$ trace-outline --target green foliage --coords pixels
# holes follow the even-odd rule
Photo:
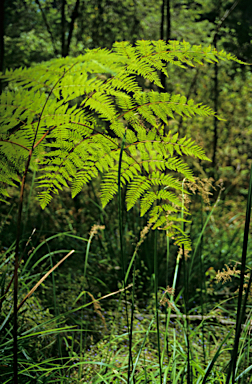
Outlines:
[[[184,68],[202,65],[204,61],[210,63],[220,60],[231,60],[241,63],[237,58],[222,51],[218,52],[210,46],[205,48],[171,40],[168,44],[162,41],[138,41],[135,48],[127,42],[115,43],[112,50],[102,49],[91,50],[76,58],[57,59],[28,69],[9,70],[2,78],[10,82],[1,96],[1,121],[0,152],[2,160],[1,183],[2,201],[6,201],[8,194],[7,185],[11,186],[24,172],[28,165],[39,172],[38,181],[40,203],[43,209],[50,203],[52,196],[71,183],[71,193],[74,198],[81,190],[83,186],[100,173],[105,174],[101,190],[101,199],[104,207],[117,192],[118,164],[123,137],[125,137],[121,171],[121,187],[126,186],[126,201],[128,210],[140,199],[142,216],[148,211],[154,228],[160,227],[167,228],[167,221],[179,221],[178,213],[183,207],[181,195],[181,184],[183,177],[193,181],[193,175],[183,156],[191,156],[203,160],[209,160],[202,149],[187,137],[179,138],[178,134],[166,129],[163,124],[169,126],[169,119],[179,116],[191,117],[197,115],[203,117],[214,115],[212,109],[180,95],[173,95],[152,91],[148,93],[142,91],[137,81],[139,76],[151,82],[156,86],[162,87],[159,78],[160,71],[167,75],[167,63]],[[172,234],[176,233],[178,228],[174,223]]]
[[[83,52],[86,48],[107,47],[111,48],[114,42],[127,40],[133,43],[138,39],[159,39],[159,28],[161,0],[153,1],[109,0],[91,0],[87,2],[82,0],[69,0],[65,2],[61,0],[11,0],[5,0],[5,31],[5,68],[16,68],[20,66],[26,66],[56,57],[62,54],[63,46],[68,44],[69,32],[73,27],[69,46],[67,50],[67,55],[76,56]],[[73,12],[77,3],[77,13]],[[65,17],[62,17],[63,8]]]

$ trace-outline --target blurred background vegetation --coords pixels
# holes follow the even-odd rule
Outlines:
[[[31,66],[55,57],[76,56],[88,49],[102,47],[110,49],[115,41],[129,40],[132,44],[139,39],[185,40],[192,44],[214,45],[218,50],[226,50],[245,62],[252,63],[252,1],[243,0],[87,0],[1,0],[0,13],[0,71],[25,66]],[[205,150],[208,157],[212,159],[211,163],[190,160],[195,175],[201,178],[212,178],[211,196],[208,203],[198,194],[193,195],[190,204],[191,222],[186,229],[190,234],[193,246],[197,243],[203,225],[221,190],[220,199],[206,229],[195,260],[201,257],[205,264],[194,262],[192,282],[190,289],[191,309],[200,304],[199,283],[202,272],[205,277],[207,301],[209,306],[221,299],[230,298],[237,288],[237,280],[223,284],[214,280],[215,273],[226,264],[234,264],[240,260],[252,150],[251,144],[252,128],[251,102],[252,82],[251,66],[223,62],[185,70],[174,67],[168,67],[169,78],[162,81],[166,91],[172,93],[180,93],[211,106],[224,120],[197,118],[189,119],[177,117],[169,122],[169,129],[194,138]],[[66,188],[43,212],[39,206],[34,189],[35,171],[30,169],[26,186],[22,230],[22,246],[25,263],[34,252],[31,265],[40,260],[32,272],[37,277],[63,256],[66,250],[76,249],[75,253],[39,288],[33,304],[47,309],[46,318],[72,309],[83,285],[83,271],[87,240],[92,226],[97,224],[106,226],[92,239],[86,274],[87,291],[97,298],[115,291],[121,287],[120,253],[117,204],[116,198],[103,210],[99,196],[99,178],[84,187],[80,194],[72,200],[69,192]],[[151,305],[153,286],[153,233],[149,232],[145,241],[138,251],[135,295],[140,312]],[[18,192],[13,190],[10,205],[1,204],[1,228],[0,250],[3,255],[15,241],[18,200]],[[147,225],[146,218],[140,218],[137,206],[124,215],[124,248],[129,260],[139,240],[140,231]],[[164,288],[171,281],[175,267],[177,248],[171,243],[169,264],[167,273],[162,273],[166,267],[166,250],[167,240],[165,234],[161,231],[158,235],[159,285]],[[89,322],[88,345],[101,338],[96,323],[102,324],[97,313],[92,313],[97,319]],[[117,301],[103,301],[103,309],[114,311],[117,307]],[[248,266],[252,267],[252,247],[249,243]],[[177,288],[178,293],[183,283],[183,276],[180,272]],[[153,86],[146,82],[144,89],[148,92]],[[53,298],[53,286],[56,286],[56,306]],[[32,322],[30,306],[26,322]],[[70,319],[78,324],[80,320],[72,314]],[[45,254],[54,256],[40,261]],[[69,324],[70,318],[66,316],[64,324]],[[2,273],[8,268],[5,262]]]

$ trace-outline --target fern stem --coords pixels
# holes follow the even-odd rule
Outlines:
[[[203,319],[205,315],[205,305],[203,304],[207,303],[207,299],[206,282],[204,270],[204,260],[202,256],[202,242],[203,238],[201,238],[199,250],[200,254],[199,261],[200,259],[200,294],[201,314]],[[205,340],[205,329],[204,322],[203,320],[201,328],[202,334],[202,348],[204,365],[206,365],[206,361]],[[201,228],[203,225],[203,200],[201,196]]]
[[[132,347],[133,324],[134,316],[134,304],[135,286],[135,261],[134,259],[133,277],[133,283],[132,294],[131,313],[130,331],[129,338],[129,351],[131,351]],[[129,352],[128,370],[128,382],[130,379],[130,371],[131,363],[133,363],[132,358],[132,356]],[[134,374],[132,375],[133,381],[134,383],[135,381]]]
[[[24,174],[23,175],[20,193],[19,205],[17,223],[17,232],[16,239],[15,256],[14,279],[14,285],[13,298],[14,302],[13,331],[13,366],[14,380],[14,384],[18,384],[18,350],[17,335],[18,327],[17,323],[18,317],[18,278],[19,256],[19,246],[21,234],[21,229],[22,211],[23,205],[24,189],[26,177],[31,157],[29,156]]]
[[[164,345],[161,358],[161,364],[163,364],[164,357],[165,353],[166,352],[168,359],[169,357],[169,343],[168,332],[170,317],[170,313],[168,313],[167,307],[165,312],[166,318],[166,324],[164,340]],[[166,231],[166,272],[166,288],[168,288],[168,272],[169,254],[169,240],[168,231]]]
[[[186,320],[186,333],[187,355],[187,384],[191,384],[191,366],[190,361],[191,363],[190,349],[189,328],[188,317],[188,290],[189,278],[187,268],[187,264],[185,258],[185,251],[184,244],[182,244],[182,256],[184,275],[184,305]],[[184,217],[184,195],[185,197],[184,189],[184,185],[185,179],[183,179],[182,186],[182,201],[181,218],[183,219]],[[183,221],[181,223],[181,227],[183,234],[185,231],[185,222]]]
[[[154,241],[154,271],[155,279],[154,283],[155,295],[156,318],[157,334],[158,353],[159,365],[159,372],[160,384],[162,384],[162,370],[161,361],[160,342],[159,324],[158,307],[158,269],[157,250],[157,229],[155,230]]]
[[[33,171],[33,172],[29,195],[27,201],[26,208],[25,206],[24,212],[25,216],[23,222],[23,231],[22,233],[24,237],[24,235],[27,223],[29,209],[32,195],[34,188],[36,176],[36,170]]]
[[[123,243],[123,227],[122,208],[121,187],[121,173],[122,159],[124,148],[126,137],[127,128],[126,127],[122,141],[119,157],[118,172],[118,206],[119,222],[120,244],[121,257],[122,271],[122,275],[123,273],[122,280],[122,287],[124,290],[125,284],[125,257]],[[129,384],[130,380],[130,375],[131,365],[133,364],[132,353],[130,346],[131,343],[129,343],[129,355],[128,370],[127,383]],[[130,334],[129,321],[128,316],[127,295],[125,289],[124,293],[125,299],[126,321],[128,333]],[[133,383],[134,381],[134,376],[133,378]]]
[[[125,269],[125,265],[123,241],[123,227],[122,208],[121,187],[121,174],[122,158],[124,147],[126,136],[126,129],[122,140],[121,148],[119,156],[118,173],[118,205],[119,223],[120,243],[121,258],[122,270],[123,275],[122,279],[123,289],[124,287]],[[127,328],[128,326],[128,319],[127,317]],[[129,330],[130,329],[128,327],[128,332]],[[127,304],[126,307],[127,309]]]
[[[89,254],[91,243],[93,237],[95,233],[95,232],[91,230],[87,245],[85,257],[83,275],[83,303],[84,307],[86,303],[86,298],[85,281],[87,267]],[[80,340],[80,355],[82,359],[83,353],[83,349],[85,349],[86,343],[86,334],[87,332],[85,330],[84,344],[84,348],[83,345],[83,332],[81,329]],[[83,366],[79,365],[78,376],[78,380],[81,380],[81,371],[82,367]],[[81,322],[82,324],[84,317],[84,313],[82,308],[81,318]]]

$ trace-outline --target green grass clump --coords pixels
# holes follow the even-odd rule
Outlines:
[[[251,302],[248,293],[252,279],[244,264],[246,253],[246,238],[249,221],[248,214],[245,228],[242,269],[236,264],[228,264],[218,271],[212,267],[205,270],[205,259],[199,259],[200,243],[215,209],[211,209],[191,255],[181,247],[175,257],[170,253],[174,246],[167,236],[166,248],[167,268],[163,273],[168,275],[168,284],[162,288],[158,282],[162,272],[158,268],[158,231],[154,237],[153,272],[147,281],[149,286],[140,285],[142,295],[137,284],[141,281],[141,269],[148,272],[139,261],[140,250],[152,235],[150,224],[145,226],[140,233],[131,257],[127,262],[123,280],[118,282],[118,289],[108,293],[108,286],[102,282],[92,265],[94,256],[92,249],[98,239],[105,243],[104,233],[107,229],[102,225],[93,226],[87,240],[69,232],[47,237],[29,252],[23,260],[19,291],[18,352],[18,377],[20,383],[175,383],[225,383],[231,381],[249,382],[251,370]],[[1,332],[1,364],[0,377],[2,383],[11,383],[13,379],[12,361],[13,357],[12,288],[6,289],[12,280],[11,267],[14,256],[14,245],[1,253],[1,275],[2,297]],[[67,265],[75,255],[68,249],[52,250],[53,240],[62,238],[79,240],[84,246],[82,256],[82,274],[75,280],[71,279],[71,270]],[[191,280],[195,285],[194,265],[200,262],[203,273],[192,295]],[[143,294],[143,290],[149,291],[147,299]],[[173,274],[168,273],[172,262]],[[33,241],[34,233],[28,242]],[[81,260],[77,254],[76,260]]]

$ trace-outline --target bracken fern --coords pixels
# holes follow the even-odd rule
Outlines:
[[[37,183],[41,207],[45,208],[50,203],[52,196],[71,184],[72,197],[76,196],[85,184],[100,173],[104,175],[101,190],[101,199],[104,207],[118,191],[118,164],[122,143],[124,142],[120,177],[121,187],[126,186],[126,199],[127,209],[132,208],[139,199],[141,216],[148,212],[153,228],[169,229],[169,235],[178,235],[178,243],[184,243],[189,248],[189,243],[177,223],[180,219],[178,214],[183,207],[181,195],[183,177],[193,181],[193,173],[184,160],[184,156],[192,156],[204,160],[209,160],[202,149],[187,137],[180,138],[175,134],[165,129],[169,119],[174,119],[176,115],[191,117],[196,115],[208,117],[215,114],[212,109],[180,95],[172,95],[155,91],[144,92],[139,84],[139,77],[149,81],[157,87],[162,87],[159,75],[160,71],[167,76],[167,63],[184,68],[215,62],[219,60],[231,60],[241,63],[237,58],[222,51],[218,52],[211,47],[192,46],[187,42],[139,41],[133,46],[127,42],[115,43],[112,50],[102,49],[88,50],[85,54],[75,58],[62,58],[43,63],[28,69],[21,68],[1,76],[8,84],[0,99],[1,108],[0,129],[0,195],[1,201],[9,201],[8,186],[17,185],[24,172],[29,156],[31,160],[30,165],[38,171]]]

